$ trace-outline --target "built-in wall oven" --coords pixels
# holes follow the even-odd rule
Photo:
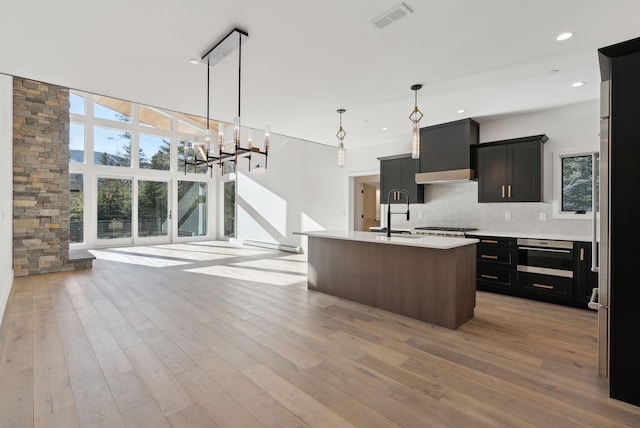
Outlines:
[[[573,278],[574,272],[573,242],[569,241],[543,240],[533,239],[517,239],[518,250],[517,263],[517,271],[522,272],[568,278]]]

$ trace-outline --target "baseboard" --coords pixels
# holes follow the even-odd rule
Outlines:
[[[246,245],[259,247],[277,250],[289,252],[298,253],[298,254],[302,253],[302,248],[298,246],[293,246],[275,243],[271,243],[262,241],[247,240],[243,240],[242,243]]]
[[[13,282],[14,277],[14,273],[13,269],[9,269],[8,275],[5,279],[0,282],[0,325],[2,325],[3,316],[6,309],[7,304],[9,296]]]

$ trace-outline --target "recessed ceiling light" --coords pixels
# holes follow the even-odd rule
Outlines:
[[[190,59],[189,62],[194,65],[196,65],[200,63],[200,60],[193,58],[195,59]]]
[[[457,112],[459,114],[465,113],[467,111],[464,109],[458,109]]]
[[[558,41],[565,41],[573,37],[574,33],[572,32],[566,32],[559,34],[556,39]]]
[[[383,126],[382,131],[387,131],[390,129],[388,127],[384,127]]]
[[[576,88],[585,85],[585,82],[583,81],[577,81],[572,84],[572,87]]]

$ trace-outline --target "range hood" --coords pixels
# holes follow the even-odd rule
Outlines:
[[[415,176],[417,184],[426,184],[469,181],[475,178],[475,173],[473,169],[473,163],[471,152],[471,145],[478,144],[479,134],[479,124],[471,119],[464,119],[458,121],[422,128],[420,138],[421,138],[419,166],[419,171]]]

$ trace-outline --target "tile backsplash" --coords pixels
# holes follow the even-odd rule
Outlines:
[[[589,218],[581,219],[554,218],[554,208],[551,202],[537,203],[477,203],[477,181],[466,182],[426,185],[425,204],[410,205],[411,219],[408,223],[403,216],[394,215],[391,223],[395,227],[437,226],[460,227],[469,227],[497,232],[528,232],[586,236],[590,234],[591,222]],[[386,204],[381,211],[382,225],[386,220]],[[392,211],[401,211],[405,208],[401,205],[392,205]],[[541,217],[546,219],[541,222]]]

